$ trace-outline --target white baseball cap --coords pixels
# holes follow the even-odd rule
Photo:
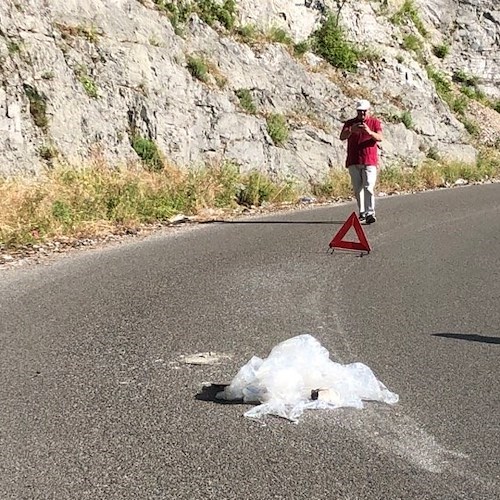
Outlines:
[[[369,101],[364,99],[360,99],[362,100],[358,100],[356,104],[356,110],[366,110],[370,109],[371,106]]]

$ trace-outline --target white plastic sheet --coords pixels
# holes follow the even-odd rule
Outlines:
[[[221,399],[231,400],[242,399],[246,402],[262,403],[243,414],[251,418],[259,418],[268,414],[279,416],[297,422],[305,409],[321,409],[345,407],[363,408],[363,400],[379,401],[390,404],[396,403],[399,399],[398,395],[389,391],[384,384],[377,379],[369,367],[361,363],[342,365],[329,359],[329,352],[312,335],[305,334],[287,340],[274,347],[268,357],[264,360],[255,356],[241,368],[229,386],[216,395]],[[320,398],[313,400],[311,396],[319,389]]]

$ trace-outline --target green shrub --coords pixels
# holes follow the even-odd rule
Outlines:
[[[202,20],[212,27],[216,21],[217,21],[223,25],[226,29],[232,29],[235,23],[236,17],[236,4],[235,0],[225,0],[222,5],[213,0],[197,0],[194,9],[198,14]]]
[[[410,51],[419,52],[422,48],[422,42],[416,35],[410,34],[403,38],[403,44],[402,44],[404,49]]]
[[[41,146],[38,150],[38,152],[41,158],[49,162],[50,162],[59,155],[59,153],[56,147],[52,144],[46,144]]]
[[[462,95],[463,96],[457,96],[452,98],[450,106],[452,110],[456,113],[461,116],[464,116],[468,106],[468,101],[467,97]]]
[[[48,127],[48,120],[46,112],[46,99],[45,95],[39,93],[37,89],[27,84],[24,84],[23,87],[25,93],[28,98],[30,104],[29,109],[31,115],[36,126],[44,130]]]
[[[303,41],[293,45],[293,51],[294,55],[299,56],[301,56],[305,54],[309,49],[309,42],[307,41]]]
[[[73,218],[73,212],[70,206],[66,202],[59,200],[55,200],[52,205],[52,216],[57,220],[62,223],[66,225],[71,225]]]
[[[411,113],[407,111],[404,111],[401,115],[401,122],[404,124],[407,129],[412,129],[413,125],[413,119]]]
[[[427,155],[427,158],[437,161],[441,160],[440,159],[439,151],[438,150],[435,146],[431,146],[427,152],[426,157]]]
[[[401,115],[394,113],[385,113],[381,116],[383,116],[385,122],[388,123],[401,123]]]
[[[77,27],[78,33],[81,36],[85,38],[90,42],[96,44],[94,43],[98,43],[100,34],[99,30],[96,26],[92,25],[87,26],[85,25],[81,25]]]
[[[354,45],[346,39],[344,32],[337,19],[334,15],[330,13],[324,19],[320,27],[311,35],[312,48],[315,53],[323,58],[333,66],[342,69],[353,72],[357,69],[358,58],[358,52]]]
[[[486,96],[484,92],[478,86],[479,82],[479,78],[476,76],[467,74],[462,70],[458,70],[453,73],[452,80],[460,85],[460,89],[461,93],[471,99],[481,102],[486,105],[491,105],[490,100]]]
[[[463,84],[460,88],[461,93],[468,97],[468,98],[473,99],[477,101],[482,102],[487,105],[489,104],[489,101],[483,91],[476,87],[467,86]]]
[[[394,24],[399,25],[407,24],[410,20],[414,25],[420,34],[425,37],[428,33],[420,17],[419,11],[412,0],[405,0],[402,6],[390,19]]]
[[[475,88],[467,86],[461,86],[460,88],[460,92],[465,96],[471,99],[474,99],[476,94]]]
[[[362,47],[358,49],[357,50],[357,54],[358,60],[361,60],[367,62],[376,62],[381,61],[382,57],[381,53],[378,51],[374,49],[367,47]]]
[[[276,190],[274,185],[269,178],[258,172],[251,172],[244,181],[241,189],[238,195],[237,202],[241,205],[250,206],[254,205],[256,206],[261,205],[264,201],[269,201]]]
[[[20,42],[17,42],[12,40],[8,40],[7,43],[7,48],[10,55],[12,55],[17,54],[21,52],[21,48],[22,46]]]
[[[476,165],[459,162],[448,162],[441,166],[441,171],[443,175],[444,179],[447,183],[453,183],[458,179],[462,178],[470,182],[478,181],[482,179],[497,177],[500,171],[496,163],[494,158],[490,158],[482,153],[480,153]]]
[[[236,0],[225,0],[222,6],[219,11],[218,20],[229,30],[233,29],[236,21]]]
[[[217,21],[228,30],[233,29],[236,19],[236,0],[226,0],[221,4],[214,0],[197,0],[193,1],[181,0],[175,1],[157,0],[153,0],[158,9],[166,13],[177,33],[189,18],[192,13],[196,13],[204,22],[210,26],[214,26]]]
[[[205,175],[209,175],[214,178],[214,184],[216,187],[213,191],[213,203],[218,208],[223,208],[235,206],[241,189],[241,175],[238,166],[234,163],[229,161],[225,161],[218,165],[210,168],[209,173],[205,170]],[[209,199],[206,204],[210,205]]]
[[[168,2],[164,0],[153,0],[159,9],[165,12],[171,23],[174,29],[174,32],[178,35],[182,35],[182,29],[187,20],[192,12],[192,8],[190,4],[186,1],[179,0],[175,2]]]
[[[292,45],[293,41],[289,34],[283,28],[272,26],[267,35],[267,39],[271,42],[281,43],[287,45]]]
[[[88,74],[88,69],[84,65],[80,65],[75,68],[75,73],[78,79],[82,85],[85,91],[89,97],[97,99],[98,97],[98,88],[95,82]]]
[[[284,144],[288,138],[289,132],[285,117],[279,114],[270,114],[266,119],[268,132],[271,138],[275,144],[279,146]]]
[[[89,76],[85,75],[81,75],[79,79],[85,91],[89,97],[94,98],[98,98],[98,92],[96,83]]]
[[[442,44],[433,46],[433,52],[435,56],[441,59],[443,59],[448,55],[450,51],[450,47],[448,44],[444,43]]]
[[[187,61],[187,67],[192,76],[205,83],[208,81],[208,76],[209,72],[208,65],[204,59],[200,57],[194,56],[188,56]]]
[[[438,94],[445,102],[449,103],[451,94],[451,83],[446,76],[441,72],[429,66],[426,68],[429,79],[434,83],[436,90]]]
[[[388,190],[386,189],[401,191],[414,189],[417,187],[419,180],[417,175],[415,169],[410,169],[393,166],[388,166],[388,167],[381,169],[378,180],[379,184],[379,189],[384,190]]]
[[[256,107],[253,101],[251,93],[248,89],[239,89],[235,92],[239,100],[241,107],[246,111],[251,114],[256,113]]]
[[[131,146],[140,158],[148,170],[158,172],[164,168],[164,163],[162,155],[156,144],[153,140],[147,139],[139,135],[133,135],[131,142]]]
[[[474,90],[474,99],[478,101],[482,102],[486,104],[488,103],[488,99],[485,94],[479,87],[475,87]]]
[[[496,112],[500,113],[500,99],[496,101],[492,106],[492,107]]]
[[[466,86],[472,87],[476,87],[477,85],[479,80],[477,76],[467,74],[464,70],[458,70],[453,72],[452,79],[454,82],[462,84]]]
[[[246,24],[236,28],[235,32],[241,41],[245,43],[249,43],[254,41],[262,35],[257,25],[253,24]]]
[[[472,121],[467,119],[463,119],[462,122],[465,128],[469,134],[473,136],[477,136],[479,132],[479,128],[477,124],[476,123]]]
[[[329,171],[323,180],[319,182],[314,182],[311,186],[311,195],[326,198],[348,198],[352,196],[352,190],[351,181],[347,169],[330,169]]]
[[[189,17],[192,11],[192,8],[189,1],[178,0],[173,2],[164,0],[153,0],[158,9],[166,13],[173,25],[177,26],[180,23],[185,23]]]

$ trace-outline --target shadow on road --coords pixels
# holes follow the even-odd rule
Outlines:
[[[500,344],[500,337],[486,336],[481,335],[477,334],[470,334],[448,333],[435,333],[437,334],[432,334],[433,336],[440,337],[477,342],[496,344]]]
[[[344,221],[273,221],[261,220],[257,221],[251,220],[234,220],[212,219],[214,220],[200,221],[199,224],[221,223],[228,224],[318,224],[341,225],[345,223],[345,219]]]
[[[231,401],[216,398],[216,394],[224,389],[228,384],[212,384],[209,386],[203,386],[201,391],[195,397],[197,400],[213,402],[220,404],[248,404],[241,400],[229,400]]]

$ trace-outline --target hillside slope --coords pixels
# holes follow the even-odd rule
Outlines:
[[[78,165],[99,156],[113,164],[137,161],[137,141],[154,142],[168,161],[187,168],[209,161],[235,160],[245,170],[254,169],[300,179],[317,179],[343,164],[345,146],[337,139],[342,121],[351,116],[354,98],[369,98],[385,123],[385,138],[381,150],[383,165],[416,164],[428,154],[474,162],[477,140],[495,144],[500,136],[499,113],[477,101],[478,94],[495,102],[499,97],[498,80],[500,73],[500,12],[495,0],[430,0],[426,2],[365,1],[341,4],[324,0],[240,0],[227,24],[196,8],[183,19],[177,2],[140,0],[3,0],[0,5],[0,174],[36,173],[56,158]],[[295,44],[310,39],[328,10],[340,11],[340,22],[348,39],[362,52],[355,71],[335,68],[309,50],[303,54]],[[454,114],[436,91],[436,82],[453,77],[474,94]],[[269,118],[279,118],[270,130]],[[436,56],[438,46],[448,54]],[[476,125],[473,116],[484,117]]]

